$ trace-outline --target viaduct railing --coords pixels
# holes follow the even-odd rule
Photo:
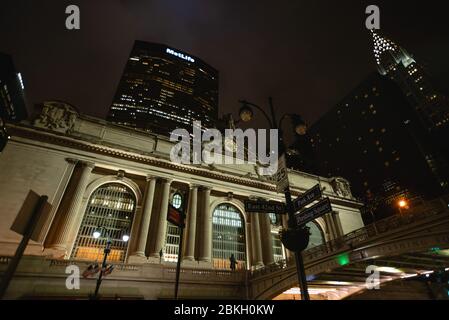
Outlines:
[[[371,240],[380,239],[384,236],[398,230],[416,223],[434,220],[438,216],[445,214],[449,217],[449,196],[426,202],[404,211],[403,213],[383,219],[347,234],[339,238],[329,241],[324,244],[311,248],[303,252],[303,259],[306,264],[317,259],[337,253],[348,248],[355,248]],[[295,265],[294,257],[290,259],[282,260],[259,269],[251,271],[251,278],[255,278],[259,276],[271,273]]]

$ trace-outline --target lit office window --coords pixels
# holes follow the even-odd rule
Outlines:
[[[235,206],[228,204],[224,204],[217,206],[213,213],[213,263],[215,268],[224,269],[230,269],[230,263],[229,259],[233,253],[237,263],[236,269],[246,269],[246,254],[245,235],[244,220],[239,210]]]
[[[90,198],[77,236],[72,254],[72,259],[101,260],[103,256],[103,250],[106,244],[107,238],[106,232],[112,241],[111,246],[111,251],[108,257],[108,261],[113,261],[124,262],[127,254],[128,242],[122,241],[122,236],[130,233],[135,211],[136,199],[132,191],[127,187],[118,183],[109,183],[101,186],[94,191]],[[99,227],[104,227],[103,234],[97,239],[93,238],[93,233]]]

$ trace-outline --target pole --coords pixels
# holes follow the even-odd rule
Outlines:
[[[102,282],[103,273],[106,267],[107,257],[110,252],[110,248],[111,242],[108,235],[108,237],[105,249],[104,250],[104,256],[103,260],[102,265],[99,276],[97,280],[95,292],[93,297],[94,299],[98,299],[98,294],[100,286]]]
[[[294,252],[297,271],[297,276],[301,291],[301,296],[302,300],[310,300],[308,289],[307,281],[305,271],[304,264],[301,251],[296,251],[298,252]],[[290,190],[288,186],[285,191],[285,195],[288,213],[288,227],[294,229],[292,228],[296,228],[295,223],[293,205]]]
[[[176,271],[175,290],[175,300],[179,299],[178,298],[179,281],[181,264],[182,255],[183,237],[184,226],[184,222],[183,220],[183,225],[179,228],[181,228],[180,235],[180,240],[178,252],[178,258]]]
[[[8,267],[3,276],[2,281],[0,285],[0,299],[4,299],[3,298],[13,277],[16,270],[25,250],[32,235],[43,208],[48,199],[48,196],[40,196],[40,197],[34,209],[31,217],[27,224],[22,240],[17,248],[14,256],[8,265]]]
[[[301,251],[293,253],[295,254],[295,260],[296,264],[298,281],[300,286],[301,292],[301,296],[302,300],[310,300],[308,289],[307,281],[305,272],[304,263],[302,257]],[[295,224],[293,203],[289,186],[288,185],[284,192],[285,197],[286,201],[286,205],[288,214],[288,227],[292,229],[297,228]],[[273,98],[269,97],[269,105],[273,123],[272,127],[279,130],[279,142],[280,155],[282,155],[286,150],[282,131],[277,124],[272,99]]]

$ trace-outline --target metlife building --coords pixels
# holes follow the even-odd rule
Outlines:
[[[176,128],[184,128],[191,131],[193,120],[201,121],[203,128],[215,128],[218,116],[218,71],[198,58],[166,45],[139,41],[135,41],[132,51],[127,62],[108,115],[108,121],[158,134],[167,135]]]

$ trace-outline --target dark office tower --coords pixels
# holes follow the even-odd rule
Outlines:
[[[202,126],[206,128],[216,127],[218,115],[218,71],[197,58],[166,45],[136,41],[126,65],[116,93],[108,116],[108,120],[118,124],[129,126],[158,134],[169,135],[171,131],[177,128],[185,128],[191,131],[193,120],[201,121]]]
[[[11,56],[0,52],[0,152],[4,147],[8,139],[8,134],[6,130],[6,122],[8,121],[13,122],[23,120],[27,118],[27,111],[23,83],[21,74],[17,72],[13,63]]]
[[[5,119],[9,121],[19,121],[27,118],[27,111],[22,77],[20,73],[16,71],[13,61],[10,55],[0,53],[0,115]]]
[[[392,199],[403,197],[411,198],[416,196],[431,198],[444,192],[448,177],[437,170],[431,147],[422,143],[427,130],[422,126],[417,113],[412,109],[399,88],[394,82],[378,74],[374,73],[366,79],[335,107],[328,112],[309,129],[313,149],[320,169],[319,173],[325,176],[342,176],[351,182],[353,193],[358,197],[365,200],[368,194],[381,198],[385,207],[378,212],[382,214],[394,213],[397,207],[387,204],[387,200],[391,203]]]
[[[313,174],[319,172],[319,168],[314,153],[314,149],[312,148],[310,135],[311,134],[307,133],[303,135],[295,135],[294,140],[292,144],[288,146],[287,151],[287,155],[286,159],[287,167],[300,171]]]
[[[388,39],[378,34],[377,31],[372,30],[372,34],[374,43],[374,53],[379,73],[395,81],[400,87],[407,98],[410,104],[417,113],[422,124],[430,131],[449,125],[449,106],[447,98],[437,92],[430,82],[429,77],[424,70],[413,58],[407,51]]]

